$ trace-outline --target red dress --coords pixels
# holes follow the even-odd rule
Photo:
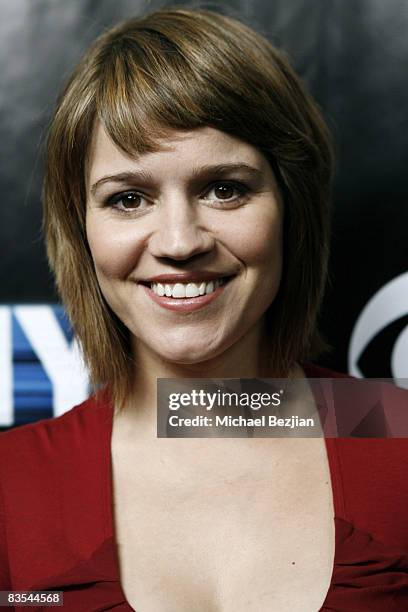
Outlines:
[[[44,420],[3,433],[0,437],[0,590],[60,590],[64,592],[63,612],[92,612],[109,610],[132,612],[120,585],[117,554],[113,528],[111,455],[112,407],[106,396],[101,395],[99,399],[91,398],[58,418]],[[408,439],[327,439],[326,444],[331,475],[335,516],[335,557],[330,587],[321,610],[341,612],[402,612],[408,610],[408,480],[407,475]],[[323,378],[339,376],[334,373],[306,364],[305,370],[308,377]],[[49,609],[35,606],[30,610]]]

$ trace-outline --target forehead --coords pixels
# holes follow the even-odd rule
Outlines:
[[[260,151],[250,144],[226,133],[210,127],[182,131],[169,129],[165,136],[157,141],[157,151],[130,156],[119,148],[108,135],[103,126],[99,123],[95,128],[90,147],[88,159],[88,180],[91,184],[104,174],[118,172],[135,167],[157,171],[176,170],[178,174],[203,165],[222,163],[245,163],[263,169],[269,165],[267,161]]]

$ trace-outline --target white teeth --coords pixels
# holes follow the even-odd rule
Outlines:
[[[162,297],[163,296],[177,298],[189,298],[201,296],[205,294],[209,294],[215,291],[223,283],[222,279],[215,279],[214,281],[204,282],[198,284],[190,282],[188,283],[180,283],[170,284],[152,283],[151,288],[153,292]]]
[[[185,296],[189,298],[192,297],[197,297],[199,294],[199,289],[196,284],[192,283],[189,283],[186,288],[185,292]]]
[[[172,297],[175,298],[185,298],[186,296],[186,288],[183,284],[179,283],[177,283],[173,286],[172,291]]]
[[[208,294],[213,292],[214,290],[214,284],[211,280],[210,282],[206,284],[206,286],[205,293]]]

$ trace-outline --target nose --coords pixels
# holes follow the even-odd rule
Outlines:
[[[156,218],[157,222],[149,243],[150,251],[155,257],[177,260],[185,260],[197,255],[210,252],[214,247],[214,239],[209,229],[205,225],[193,203],[189,202],[188,198],[183,197],[171,198],[162,204]]]

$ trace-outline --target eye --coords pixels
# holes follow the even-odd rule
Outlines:
[[[145,197],[141,194],[134,191],[126,191],[128,192],[123,192],[110,197],[107,201],[107,205],[121,212],[131,212],[137,210],[141,210],[145,209],[148,203]]]
[[[230,181],[219,181],[219,182],[212,184],[203,197],[203,199],[213,201],[217,203],[236,204],[238,203],[248,194],[249,188],[241,183]]]

